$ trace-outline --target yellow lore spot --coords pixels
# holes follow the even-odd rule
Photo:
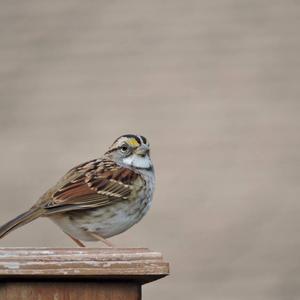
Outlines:
[[[131,138],[128,140],[128,144],[133,147],[138,147],[139,145],[139,144],[135,138]]]

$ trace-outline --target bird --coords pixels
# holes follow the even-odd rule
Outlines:
[[[153,165],[150,155],[150,145],[144,136],[133,134],[124,134],[115,140],[102,157],[79,164],[67,172],[56,184],[43,194],[35,204],[28,210],[0,227],[0,239],[12,231],[40,217],[47,217],[55,223],[80,247],[85,247],[84,241],[101,241],[109,247],[114,247],[107,239],[125,231],[141,220],[150,208],[155,186],[155,174]]]

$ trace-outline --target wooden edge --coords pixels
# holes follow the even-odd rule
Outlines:
[[[38,280],[42,280],[48,278],[55,278],[61,280],[81,278],[89,278],[105,280],[134,280],[143,283],[149,282],[163,277],[169,275],[169,264],[164,262],[161,254],[144,248],[45,248],[0,248],[0,278],[21,278],[25,279],[32,278]]]

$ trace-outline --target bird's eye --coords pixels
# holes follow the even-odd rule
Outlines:
[[[120,149],[122,151],[120,152],[126,153],[129,149],[128,145],[124,144],[125,145],[122,145]]]

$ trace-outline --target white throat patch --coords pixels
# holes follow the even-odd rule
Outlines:
[[[143,168],[147,169],[151,167],[152,165],[150,158],[147,155],[144,157],[139,156],[139,155],[134,154],[130,156],[123,159],[123,163],[127,165],[132,166],[138,168]]]

